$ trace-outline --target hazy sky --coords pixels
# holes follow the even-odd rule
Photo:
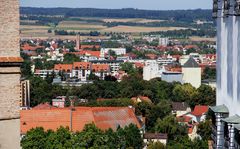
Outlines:
[[[113,8],[111,9],[118,8],[130,8],[149,9],[162,10],[183,9],[197,9],[195,8],[210,9],[212,6],[212,0],[20,0],[21,4],[21,6],[42,7],[72,7],[77,8],[75,7],[82,8]]]

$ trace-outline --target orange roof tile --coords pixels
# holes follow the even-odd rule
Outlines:
[[[144,64],[139,62],[135,62],[134,64],[136,68],[143,68],[144,66]]]
[[[191,127],[189,128],[188,129],[188,134],[192,134],[193,130],[193,128]]]
[[[75,107],[73,111],[69,108],[64,108],[58,109],[58,108],[43,110],[44,109],[38,110],[40,109],[24,110],[20,111],[21,119],[20,117],[21,125],[21,133],[24,134],[32,128],[42,127],[46,130],[50,129],[55,130],[61,126],[68,127],[72,126],[72,130],[74,132],[78,131],[82,131],[85,125],[85,124],[94,123],[99,129],[105,130],[111,128],[114,130],[116,130],[118,126],[125,127],[131,123],[136,124],[140,129],[141,126],[134,113],[134,109],[127,107]],[[71,119],[71,112],[72,114],[72,120]]]
[[[177,121],[179,122],[183,122],[187,123],[191,121],[192,119],[193,118],[185,115],[177,117]]]
[[[52,105],[49,104],[51,103],[45,102],[47,103],[43,103],[36,106],[31,109],[38,110],[45,110],[55,108],[57,108],[52,106]]]
[[[55,64],[54,66],[54,70],[65,71],[72,71],[73,65],[71,64]]]
[[[76,69],[90,69],[91,65],[91,63],[89,62],[74,62],[73,64],[73,68]]]
[[[100,56],[100,51],[96,51],[86,50],[82,50],[78,52],[64,52],[64,54],[70,53],[69,54],[81,55],[85,55],[97,57],[99,58]]]
[[[18,63],[24,62],[22,61],[24,60],[20,57],[0,57],[0,63],[15,63],[13,62]]]
[[[39,48],[46,48],[43,46],[31,46],[28,44],[23,44],[25,45],[21,46],[21,49],[27,51],[34,51],[38,49]]]
[[[92,67],[93,72],[106,72],[110,71],[110,66],[107,64],[93,64]]]
[[[195,106],[194,111],[191,113],[196,116],[200,116],[208,112],[209,107],[208,106],[204,106],[199,105]]]
[[[81,45],[81,47],[80,45],[81,49],[93,49],[94,48],[99,49],[100,47],[100,45]]]

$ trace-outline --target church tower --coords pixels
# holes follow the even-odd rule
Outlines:
[[[19,112],[20,108],[19,106],[20,96],[20,66],[23,60],[20,58],[19,33],[19,0],[0,0],[0,148],[7,148],[16,149],[20,148],[20,122],[19,118],[20,118]]]

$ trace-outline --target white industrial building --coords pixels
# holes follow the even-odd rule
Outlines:
[[[213,0],[213,17],[216,18],[217,26],[217,90],[217,105],[211,108],[213,126],[212,137],[214,143],[213,147],[217,149],[239,149],[240,147],[240,111],[240,49],[239,51],[240,45],[240,0]]]

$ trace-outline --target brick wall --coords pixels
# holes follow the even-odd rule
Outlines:
[[[19,4],[18,0],[0,0],[0,57],[8,56],[9,57],[16,57],[20,56],[19,53],[20,46],[19,45]]]

